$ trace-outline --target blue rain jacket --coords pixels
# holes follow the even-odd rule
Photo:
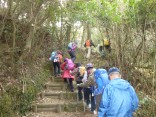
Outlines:
[[[96,71],[94,73],[94,78],[97,85],[97,86],[94,91],[94,95],[98,95],[103,93],[103,91],[106,86],[110,81],[108,77],[107,71],[104,69],[96,69]]]
[[[134,116],[132,114],[138,107],[138,98],[132,86],[126,81],[122,79],[118,78],[111,80],[109,84],[108,84],[104,90],[102,97],[102,98],[98,112],[98,117],[130,117]]]

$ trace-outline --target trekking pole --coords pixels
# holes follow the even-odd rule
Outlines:
[[[76,112],[77,114],[77,110],[78,102],[78,90],[77,92],[77,99],[76,103],[77,101],[76,106]]]
[[[84,94],[85,96],[84,91],[84,86],[83,89],[83,100],[84,112],[85,114],[85,101]]]

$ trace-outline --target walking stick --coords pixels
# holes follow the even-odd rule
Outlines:
[[[84,94],[85,96],[84,91],[84,86],[83,89],[83,100],[84,112],[84,114],[86,110],[85,107],[85,101]]]

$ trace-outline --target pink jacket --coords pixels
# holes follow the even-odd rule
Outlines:
[[[63,80],[65,78],[72,78],[74,81],[74,76],[71,75],[70,70],[68,70],[65,68],[66,64],[66,62],[64,62],[61,66],[62,71],[63,70],[62,76]]]

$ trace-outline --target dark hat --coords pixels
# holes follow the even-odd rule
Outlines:
[[[108,74],[109,75],[112,73],[120,73],[120,71],[117,67],[113,67],[109,69]]]
[[[76,67],[80,67],[81,65],[81,63],[75,63]]]

